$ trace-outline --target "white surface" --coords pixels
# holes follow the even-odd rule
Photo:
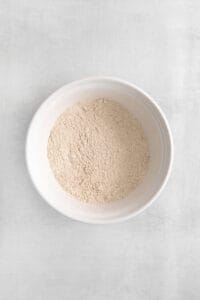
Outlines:
[[[101,224],[123,220],[136,215],[152,203],[165,185],[169,176],[173,159],[172,138],[163,114],[150,97],[146,95],[141,91],[131,84],[121,80],[108,77],[90,77],[90,78],[72,82],[55,91],[38,109],[31,122],[28,132],[26,142],[26,160],[29,173],[34,184],[41,196],[53,207],[65,215],[77,220],[92,223],[97,223]],[[54,176],[49,164],[47,156],[47,148],[50,132],[58,117],[69,107],[82,100],[89,101],[100,98],[110,99],[120,103],[135,115],[144,129],[148,141],[150,154],[150,159],[148,171],[142,183],[125,199],[107,204],[103,205],[96,205],[89,203],[83,203],[67,194],[58,183]]]
[[[200,77],[199,73],[200,57],[200,0],[182,0],[144,1],[120,0],[112,1],[82,0],[50,1],[0,0],[0,135],[1,141],[0,156],[0,300],[11,300],[96,299],[177,300],[200,299],[199,275],[200,271],[199,255],[200,251],[200,161],[199,157],[200,143],[199,133],[200,129]],[[168,184],[161,196],[150,208],[136,218],[123,224],[91,226],[73,221],[59,214],[45,203],[36,192],[29,180],[24,161],[24,143],[27,127],[33,114],[41,102],[57,88],[70,81],[92,75],[110,75],[122,77],[136,84],[151,94],[158,102],[166,114],[175,137],[175,160],[172,175]]]

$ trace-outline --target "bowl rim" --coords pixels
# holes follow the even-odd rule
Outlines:
[[[137,216],[149,207],[159,196],[163,190],[167,183],[171,173],[174,157],[174,146],[172,134],[169,124],[162,110],[152,97],[142,89],[128,81],[117,77],[107,76],[93,76],[73,81],[66,84],[56,90],[47,97],[39,106],[33,115],[27,131],[25,143],[25,162],[27,167],[28,173],[33,185],[38,193],[45,201],[49,205],[64,216],[74,220],[89,224],[106,224],[119,223],[130,219]],[[166,174],[161,183],[158,189],[145,205],[144,205],[137,210],[133,212],[131,212],[124,216],[118,216],[111,219],[104,220],[96,219],[98,220],[91,219],[88,217],[81,217],[71,216],[62,211],[59,207],[50,203],[43,193],[39,189],[32,174],[31,168],[29,162],[28,143],[29,145],[30,135],[31,131],[37,115],[38,115],[41,108],[51,101],[51,97],[67,87],[72,88],[85,83],[95,82],[93,81],[104,81],[117,83],[122,84],[133,89],[142,94],[147,98],[154,108],[156,108],[166,128],[168,134],[169,140],[169,161],[168,165],[166,169]]]

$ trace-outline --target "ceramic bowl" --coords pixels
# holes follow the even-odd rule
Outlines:
[[[165,117],[162,111],[150,96],[140,89],[132,84],[122,80],[114,78],[102,77],[93,77],[68,84],[58,90],[45,100],[35,114],[32,120],[28,131],[26,145],[26,160],[31,179],[37,190],[44,199],[53,207],[58,211],[73,219],[90,223],[110,223],[125,220],[136,215],[141,212],[151,204],[158,196],[165,185],[169,176],[171,168],[173,155],[173,148],[172,139],[169,127]],[[134,114],[141,123],[149,142],[150,156],[149,169],[143,181],[127,198],[107,204],[98,205],[82,203],[65,192],[56,180],[50,168],[47,156],[47,143],[50,132],[55,121],[64,110],[82,99],[87,100],[92,100],[98,98],[107,98],[119,102]]]

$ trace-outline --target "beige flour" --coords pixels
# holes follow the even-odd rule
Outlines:
[[[85,202],[107,202],[123,198],[129,194],[142,180],[147,171],[149,158],[148,144],[143,131],[139,123],[128,110],[119,104],[113,101],[102,99],[89,102],[81,102],[67,109],[57,120],[50,134],[48,142],[48,156],[51,168],[56,178],[65,191],[66,191],[78,199]]]

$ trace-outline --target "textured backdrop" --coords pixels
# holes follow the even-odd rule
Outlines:
[[[77,300],[157,300],[200,300],[200,134],[200,4],[199,0],[138,0],[134,1],[130,0],[41,0],[0,0],[0,300],[7,300]],[[93,226],[72,221],[56,212],[44,202],[34,189],[27,175],[24,159],[24,144],[27,128],[31,118],[41,102],[56,89],[70,81],[91,75],[113,75],[129,80],[145,90],[155,98],[167,116],[173,132],[175,148],[175,158],[172,175],[165,190],[156,202],[142,214],[131,220],[122,224],[102,226]]]

